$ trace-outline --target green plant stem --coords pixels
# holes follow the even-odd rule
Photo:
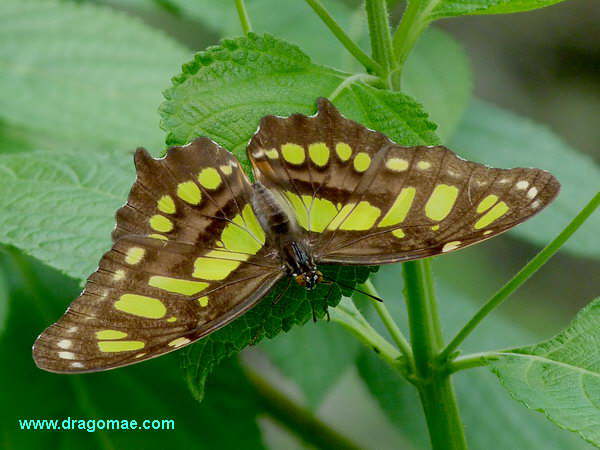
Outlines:
[[[253,30],[251,25],[250,18],[247,11],[244,0],[235,0],[235,2],[241,26],[244,34],[247,34]]]
[[[379,316],[394,342],[403,355],[406,357],[411,366],[412,366],[413,357],[410,345],[391,315],[385,304],[385,303],[370,298],[374,308]],[[359,287],[367,293],[376,297],[381,298],[379,294],[371,281],[369,279]]]
[[[398,27],[393,37],[393,45],[396,64],[396,68],[392,76],[392,82],[395,89],[400,90],[402,73],[402,70],[408,56],[418,39],[429,23],[425,18],[424,9],[421,1],[412,0],[408,2]]]
[[[389,15],[387,8],[386,0],[365,0],[365,7],[368,19],[372,52],[373,57],[384,69],[386,76],[386,85],[389,81],[388,74],[395,64],[395,59],[393,51],[392,39],[389,22]]]
[[[305,0],[306,2],[322,20],[329,29],[351,54],[370,72],[375,73],[381,76],[385,76],[385,71],[382,66],[367,54],[348,36],[337,22],[329,13],[319,0]]]
[[[583,224],[600,205],[600,193],[597,193],[590,201],[556,238],[551,242],[530,261],[509,281],[488,300],[481,308],[456,335],[440,354],[437,361],[442,364],[450,358],[454,352],[488,314],[503,303],[508,297],[524,283],[552,257],[565,243]]]
[[[436,450],[463,450],[467,448],[463,425],[460,416],[454,390],[448,373],[436,370],[432,364],[442,343],[440,339],[441,333],[439,319],[430,270],[429,260],[403,262],[403,272],[405,284],[405,290],[412,346],[416,370],[417,386],[428,426],[432,448]]]
[[[374,350],[386,363],[396,370],[400,369],[404,374],[403,365],[400,360],[403,355],[390,343],[375,330],[355,307],[351,300],[347,299],[343,299],[337,307],[331,310],[331,320],[339,324],[348,330],[364,344],[369,348]]]
[[[315,448],[332,449],[359,449],[360,447],[319,419],[309,411],[288,398],[285,394],[275,388],[256,371],[244,364],[244,371],[258,394],[263,407],[271,417],[293,432],[298,437]]]

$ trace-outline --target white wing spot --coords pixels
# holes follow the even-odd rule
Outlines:
[[[517,182],[515,186],[517,190],[522,190],[526,189],[529,185],[529,182],[525,180],[520,180],[522,181]]]
[[[527,197],[531,199],[535,198],[538,193],[538,189],[536,187],[532,187],[528,190],[527,195]]]
[[[64,339],[57,342],[57,346],[63,349],[68,349],[72,347],[72,341],[67,339]]]
[[[75,359],[75,354],[71,352],[63,351],[59,352],[58,353],[59,358],[66,359],[71,359],[69,360]]]
[[[442,252],[447,252],[455,249],[459,247],[461,243],[461,241],[453,241],[445,244],[442,249]]]
[[[541,204],[542,203],[538,200],[535,200],[535,201],[531,203],[530,207],[534,209],[538,208]]]
[[[125,273],[123,269],[118,269],[113,275],[113,280],[115,281],[119,281],[125,278]]]
[[[191,342],[191,340],[187,338],[183,337],[181,337],[169,342],[169,344],[167,345],[174,347],[179,347],[190,342]]]
[[[78,362],[73,362],[72,364],[71,362],[71,367],[78,368],[82,368],[85,366],[82,363]]]

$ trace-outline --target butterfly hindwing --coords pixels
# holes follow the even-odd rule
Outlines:
[[[344,118],[329,101],[320,98],[318,114],[311,117],[296,115],[285,118],[266,116],[248,148],[256,178],[269,188],[283,192],[303,228],[308,231],[315,258],[322,263],[379,264],[420,258],[458,249],[494,236],[529,218],[551,202],[559,190],[559,184],[550,173],[537,169],[496,169],[461,159],[444,146],[402,147],[392,142],[382,134]]]
[[[34,346],[34,359],[41,368],[57,372],[89,372],[122,366],[157,356],[184,346],[225,325],[251,307],[262,298],[282,275],[280,264],[275,252],[271,249],[249,203],[249,182],[231,155],[210,141],[201,139],[188,146],[170,149],[165,158],[156,161],[141,149],[135,156],[138,178],[133,187],[127,204],[118,211],[113,248],[104,255],[96,272],[90,276],[80,297],[73,302],[63,317],[39,336]]]

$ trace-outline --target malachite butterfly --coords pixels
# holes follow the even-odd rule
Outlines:
[[[323,280],[316,264],[373,265],[412,260],[454,251],[493,237],[532,217],[552,201],[561,186],[547,171],[527,168],[497,169],[461,159],[445,146],[402,147],[381,134],[343,117],[327,99],[320,99],[316,116],[264,117],[247,150],[256,182],[252,184],[232,154],[207,138],[198,138],[186,146],[170,148],[163,159],[154,159],[142,148],[135,153],[137,177],[125,205],[117,211],[112,248],[101,259],[98,270],[90,276],[80,297],[74,300],[62,318],[39,335],[32,352],[36,363],[41,369],[63,373],[91,372],[119,367],[146,360],[183,347],[224,326],[254,306],[285,276],[310,289]]]

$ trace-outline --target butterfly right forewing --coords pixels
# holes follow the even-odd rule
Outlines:
[[[384,135],[343,117],[327,99],[319,99],[317,115],[309,117],[297,114],[286,118],[271,116],[263,118],[260,128],[249,144],[248,151],[257,179],[271,189],[280,191],[289,202],[300,224],[308,233],[315,258],[324,263],[361,264],[381,264],[420,258],[455,250],[492,237],[513,227],[534,215],[550,203],[558,193],[559,183],[550,173],[530,168],[496,169],[461,159],[445,146],[425,146],[403,147],[392,142]]]

